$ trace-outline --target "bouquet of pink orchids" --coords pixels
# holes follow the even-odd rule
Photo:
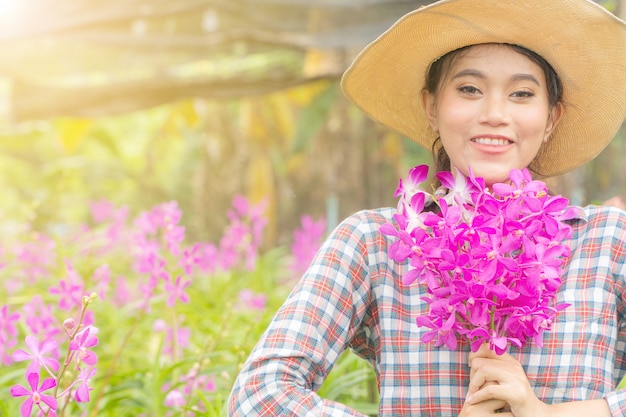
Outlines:
[[[568,206],[568,200],[560,196],[550,196],[544,182],[533,180],[528,170],[512,170],[509,183],[494,183],[489,190],[483,179],[459,173],[441,172],[435,174],[443,186],[431,195],[418,187],[428,178],[428,165],[419,165],[410,170],[408,179],[399,183],[394,197],[400,197],[394,224],[381,225],[381,233],[396,237],[389,249],[390,258],[401,263],[408,260],[410,267],[401,279],[406,286],[416,282],[425,286],[424,300],[429,306],[428,311],[416,319],[418,326],[430,329],[423,334],[422,341],[426,343],[434,341],[437,346],[445,345],[453,351],[457,346],[457,337],[467,337],[474,352],[485,342],[496,352],[502,354],[509,344],[522,348],[529,339],[541,348],[543,331],[550,330],[556,313],[569,305],[554,302],[561,280],[564,264],[569,256],[569,247],[562,242],[572,234],[571,227],[564,221],[574,217],[578,210]]]

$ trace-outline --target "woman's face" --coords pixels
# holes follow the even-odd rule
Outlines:
[[[456,59],[442,79],[436,94],[424,93],[423,100],[429,122],[432,128],[439,133],[444,148],[450,159],[452,169],[456,168],[468,176],[468,165],[477,177],[483,177],[487,184],[508,181],[510,169],[521,169],[528,166],[536,155],[543,142],[547,141],[560,116],[561,104],[550,110],[545,77],[542,69],[527,57],[504,45],[490,44],[472,46]]]

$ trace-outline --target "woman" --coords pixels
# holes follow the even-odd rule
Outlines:
[[[420,342],[425,329],[416,327],[415,317],[426,309],[420,285],[402,286],[401,279],[409,265],[390,260],[386,251],[393,240],[379,231],[381,225],[392,221],[393,209],[366,210],[348,217],[329,237],[251,355],[232,389],[229,413],[234,416],[357,416],[361,414],[340,404],[324,400],[315,394],[341,353],[348,347],[371,363],[376,372],[380,396],[379,416],[484,416],[496,413],[517,417],[544,416],[626,416],[626,391],[615,388],[626,372],[626,213],[616,208],[586,207],[571,223],[574,233],[567,243],[572,251],[557,301],[572,304],[560,313],[542,348],[530,344],[499,356],[484,347],[472,354],[468,342],[460,340],[455,351]],[[345,94],[373,119],[396,130],[435,152],[436,170],[458,170],[467,175],[470,169],[489,184],[505,181],[511,169],[527,167],[540,178],[564,173],[595,157],[611,140],[626,116],[626,24],[589,0],[442,0],[406,15],[360,54],[341,80]]]

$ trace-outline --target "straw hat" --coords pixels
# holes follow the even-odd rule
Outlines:
[[[448,52],[468,45],[488,43],[506,43],[519,45],[538,53],[552,65],[563,83],[564,113],[550,140],[543,146],[535,161],[540,173],[547,176],[557,175],[573,169],[597,156],[612,139],[626,116],[626,24],[600,6],[587,0],[442,0],[407,14],[361,52],[343,76],[342,87],[346,96],[375,120],[407,136],[429,150],[436,136],[429,128],[421,103],[420,92],[424,85],[425,74],[431,62]]]

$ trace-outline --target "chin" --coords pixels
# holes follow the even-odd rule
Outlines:
[[[496,169],[473,169],[474,175],[476,177],[480,177],[484,179],[487,186],[497,183],[508,182],[510,178],[510,171],[512,168],[501,169],[494,170]]]

